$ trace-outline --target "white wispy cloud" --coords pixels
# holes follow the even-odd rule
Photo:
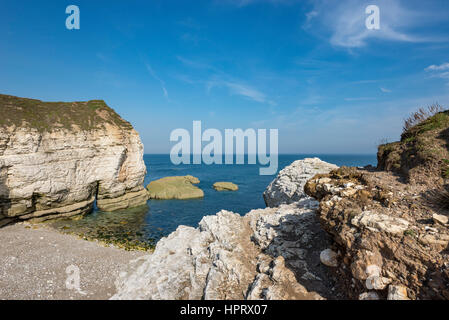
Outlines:
[[[365,21],[368,16],[365,12],[365,8],[372,3],[365,1],[355,0],[339,1],[317,0],[312,3],[314,3],[314,8],[306,14],[304,28],[313,32],[319,32],[324,30],[328,34],[331,45],[349,48],[356,48],[365,46],[370,39],[379,39],[384,40],[416,43],[427,42],[442,42],[447,40],[431,35],[416,34],[413,30],[421,26],[434,22],[429,15],[422,12],[414,11],[410,9],[412,3],[398,0],[377,0],[375,4],[380,8],[380,30],[368,30],[365,25]],[[434,21],[440,19],[440,17],[434,17]]]
[[[169,98],[165,83],[162,79],[159,78],[151,66],[151,65],[146,62],[145,61],[145,66],[150,75],[157,81],[160,83],[161,87],[162,90],[165,97],[166,98],[168,99]]]
[[[215,87],[227,87],[230,91],[231,94],[235,95],[239,95],[249,99],[253,101],[263,103],[267,102],[267,98],[263,93],[252,87],[241,83],[220,80],[216,81],[208,81],[207,86],[208,91]]]
[[[429,73],[431,77],[445,79],[445,80],[449,79],[449,63],[446,62],[439,65],[431,65],[424,69],[425,71]],[[445,84],[449,86],[449,82]]]
[[[392,91],[392,90],[382,87],[379,88],[382,92],[387,93],[391,93]]]
[[[425,68],[425,71],[440,71],[449,70],[449,62],[448,64],[447,62],[440,65],[430,65],[429,67]]]
[[[192,68],[207,71],[209,75],[207,80],[201,80],[193,81],[188,77],[190,83],[201,83],[205,85],[207,91],[209,92],[214,88],[228,88],[230,95],[237,95],[256,102],[269,104],[275,106],[277,103],[270,99],[262,92],[253,86],[246,83],[246,82],[236,78],[210,64],[191,60],[177,55],[177,59],[186,66]]]

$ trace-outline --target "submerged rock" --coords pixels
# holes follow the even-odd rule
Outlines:
[[[163,200],[170,199],[189,199],[200,198],[204,197],[204,192],[199,188],[193,185],[200,183],[199,179],[190,175],[185,176],[179,176],[167,177],[157,180],[151,182],[147,187],[148,192],[151,199],[159,199]]]
[[[148,198],[146,191],[142,186],[146,170],[143,160],[143,147],[138,134],[128,122],[124,120],[102,101],[97,100],[85,102],[47,102],[4,95],[0,95],[0,183],[0,225],[5,221],[14,221],[30,219],[39,220],[83,214],[91,211],[96,199],[98,208],[105,211],[111,211],[145,204]]]
[[[275,207],[281,204],[287,204],[295,202],[308,197],[304,192],[304,186],[308,180],[317,174],[321,173],[322,174],[327,173],[334,169],[338,168],[337,166],[323,161],[318,158],[307,158],[303,160],[298,160],[294,162],[280,171],[276,178],[272,181],[263,194],[265,202],[268,207]]]
[[[238,186],[235,184],[231,182],[217,182],[213,184],[213,188],[218,191],[236,191],[238,190]]]

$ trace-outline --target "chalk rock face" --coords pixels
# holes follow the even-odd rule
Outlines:
[[[319,253],[330,245],[329,236],[320,228],[315,213],[317,202],[309,199],[305,199],[298,203],[272,208],[253,210],[243,216],[224,210],[212,216],[203,217],[198,228],[181,226],[173,233],[159,241],[153,253],[131,262],[127,271],[121,273],[116,282],[117,292],[112,299],[319,299],[331,297],[333,282],[326,267],[319,264]]]
[[[97,101],[66,103],[48,103],[36,100],[0,95],[0,111],[2,115],[0,122],[0,224],[10,221],[28,219],[43,220],[56,217],[77,215],[89,212],[97,198],[97,205],[101,210],[110,211],[145,204],[148,197],[142,185],[146,170],[143,160],[143,147],[138,134],[129,123],[124,120],[102,101]]]
[[[324,174],[338,168],[337,166],[323,161],[318,158],[307,158],[303,160],[298,160],[281,170],[278,175],[270,184],[265,191],[263,195],[265,202],[268,207],[275,207],[281,204],[287,204],[295,202],[308,197],[304,192],[304,186],[308,180],[317,174]]]

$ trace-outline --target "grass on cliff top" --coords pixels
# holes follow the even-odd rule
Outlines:
[[[421,135],[427,132],[436,130],[440,131],[440,130],[449,128],[449,110],[440,112],[426,119],[405,131],[403,133],[401,137],[401,142],[405,142],[409,141],[419,135]]]
[[[432,172],[445,178],[449,178],[449,109],[424,117],[412,126],[405,126],[399,142],[380,144],[378,152],[378,162],[381,168],[389,168],[397,171],[408,172],[409,170],[418,166],[427,168],[427,173]]]
[[[74,130],[78,128],[82,130],[89,130],[102,127],[106,123],[128,129],[132,128],[131,124],[120,117],[114,110],[107,106],[105,102],[101,100],[93,100],[85,102],[44,102],[39,100],[23,98],[0,94],[0,127],[10,126],[34,128],[40,132],[51,131],[54,129],[65,129]]]

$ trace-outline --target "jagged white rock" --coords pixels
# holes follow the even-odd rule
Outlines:
[[[384,232],[389,233],[395,235],[401,235],[407,229],[409,225],[408,221],[404,219],[383,214],[379,214],[375,212],[369,211],[365,211],[352,219],[351,222],[354,226],[361,227],[363,226],[372,231],[379,232]]]
[[[380,299],[377,293],[373,291],[369,291],[371,292],[365,292],[360,294],[359,296],[359,300],[378,300]]]
[[[263,195],[265,202],[268,207],[275,207],[281,204],[287,204],[295,202],[308,197],[304,192],[304,186],[308,180],[312,178],[314,175],[327,173],[339,167],[316,158],[307,158],[303,160],[298,160],[281,170],[275,179],[270,184],[265,191]]]
[[[365,282],[366,288],[370,290],[381,290],[385,289],[387,285],[391,283],[391,279],[385,277],[377,276],[379,275],[375,275],[367,278]]]
[[[434,213],[432,217],[434,221],[434,222],[443,225],[447,225],[449,221],[449,217],[444,215],[435,214]]]
[[[323,299],[319,292],[326,292],[324,286],[333,281],[326,279],[325,270],[316,269],[319,252],[330,245],[330,239],[320,228],[315,213],[317,202],[308,198],[298,203],[272,208],[254,210],[243,216],[224,210],[212,216],[203,217],[198,228],[181,226],[173,233],[159,241],[153,253],[133,261],[126,272],[121,273],[116,282],[117,292],[111,299]],[[315,260],[311,263],[313,256]]]

